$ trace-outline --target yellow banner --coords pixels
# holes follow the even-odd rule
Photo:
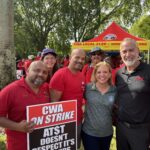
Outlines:
[[[79,48],[81,48],[87,51],[88,51],[95,47],[99,47],[104,50],[109,51],[115,51],[121,49],[119,48],[120,46],[121,41],[108,41],[106,42],[76,42],[72,44],[72,49]],[[150,41],[137,41],[138,45],[140,50],[149,50],[150,46]]]

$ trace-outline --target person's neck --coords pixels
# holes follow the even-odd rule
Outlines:
[[[107,92],[110,86],[109,83],[106,83],[102,84],[98,82],[96,82],[96,86],[99,91],[104,94],[105,93]]]
[[[134,65],[130,66],[126,66],[128,72],[131,73],[139,66],[140,62],[141,61],[137,61]]]
[[[78,73],[80,71],[75,69],[74,69],[70,66],[68,66],[68,69],[74,74]]]
[[[25,80],[27,84],[31,89],[33,92],[37,94],[39,91],[39,87],[34,85],[35,84],[32,84],[26,77]]]
[[[98,62],[91,62],[91,67],[94,67],[97,63]]]

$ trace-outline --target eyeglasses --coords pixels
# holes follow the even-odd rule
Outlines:
[[[94,56],[97,55],[99,56],[103,54],[100,52],[94,52],[90,54]]]

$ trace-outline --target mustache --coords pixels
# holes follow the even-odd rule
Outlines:
[[[84,64],[80,62],[76,62],[76,64],[78,64],[82,65]]]

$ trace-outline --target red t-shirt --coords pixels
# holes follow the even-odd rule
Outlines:
[[[38,94],[35,94],[29,87],[26,83],[24,79],[24,78],[21,79],[16,81],[8,85],[8,86],[1,90],[0,95],[0,117],[7,117],[7,118],[16,122],[19,122],[23,120],[26,120],[26,106],[37,104],[46,103],[50,102],[50,100],[49,89],[48,84],[44,84],[41,86]],[[8,150],[27,150],[27,134],[22,132],[15,131],[7,129],[6,131],[7,137],[7,144]]]
[[[62,95],[60,101],[69,100],[77,100],[77,113],[78,123],[81,123],[83,117],[82,106],[83,95],[85,86],[85,80],[83,74],[80,72],[74,74],[70,71],[68,67],[66,67],[58,70],[53,76],[51,80],[49,85],[50,87],[50,89],[54,89],[62,92]]]
[[[40,56],[36,56],[35,59],[35,61],[37,61],[41,59],[41,57]]]
[[[83,67],[82,72],[85,77],[85,80],[86,84],[90,82],[91,82],[91,78],[94,68],[92,67],[88,64],[87,64]]]
[[[67,67],[69,64],[69,59],[64,59],[63,67]]]

